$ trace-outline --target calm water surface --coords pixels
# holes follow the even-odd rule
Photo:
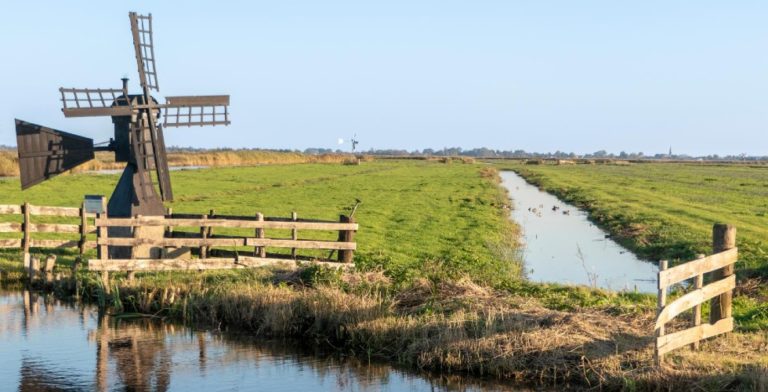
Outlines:
[[[566,203],[528,183],[516,173],[506,171],[501,173],[503,184],[509,191],[513,203],[512,218],[521,226],[524,237],[524,259],[529,278],[533,281],[588,285],[615,290],[637,290],[643,292],[655,292],[657,266],[653,263],[638,259],[635,255],[606,236],[606,233],[589,221],[586,212]]]
[[[510,387],[501,384],[467,380],[458,377],[444,378],[406,372],[385,365],[362,363],[352,360],[312,354],[287,347],[283,344],[271,343],[245,337],[200,331],[156,321],[118,319],[108,316],[100,317],[95,308],[87,306],[75,306],[29,292],[0,292],[0,391],[37,391],[60,390],[77,391],[108,390],[207,391],[429,391],[452,390],[461,391],[506,390]]]

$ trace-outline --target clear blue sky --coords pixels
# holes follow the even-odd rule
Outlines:
[[[136,91],[136,71],[127,12],[153,13],[160,95],[231,93],[232,126],[167,130],[168,145],[282,148],[336,147],[337,139],[357,134],[363,148],[486,147],[535,151],[640,151],[652,153],[672,150],[694,154],[768,154],[768,2],[762,1],[545,1],[264,1],[245,2],[155,1],[26,1],[4,2],[0,36],[0,119],[0,144],[14,145],[13,117],[105,140],[112,134],[109,118],[65,119],[59,110],[58,87],[120,87],[119,77],[128,74]]]

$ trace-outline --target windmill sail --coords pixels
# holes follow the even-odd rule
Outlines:
[[[159,91],[155,58],[154,51],[152,29],[152,18],[151,13],[145,16],[132,12],[129,14],[136,58],[137,62],[141,86],[145,89],[152,89]]]
[[[131,108],[127,106],[117,106],[121,99],[126,100],[123,96],[123,90],[117,89],[90,89],[60,88],[62,107],[62,111],[66,117],[107,116],[127,116],[131,115]]]
[[[218,95],[216,96],[188,96],[166,97],[166,103],[160,106],[164,108],[164,126],[171,127],[217,125],[230,125],[228,108],[230,100],[229,95]]]
[[[93,140],[88,138],[26,122],[16,119],[16,130],[21,182],[22,189],[26,189],[32,186],[86,162],[94,159],[94,151]]]

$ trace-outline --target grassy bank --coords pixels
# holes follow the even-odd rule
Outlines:
[[[768,328],[768,288],[763,284],[768,278],[768,203],[768,169],[763,166],[683,164],[675,163],[649,163],[625,165],[530,165],[506,162],[498,164],[499,167],[516,171],[530,182],[563,199],[589,211],[590,218],[612,234],[614,238],[648,260],[668,259],[673,263],[691,260],[697,255],[711,253],[711,226],[717,222],[731,223],[737,227],[737,245],[741,254],[736,269],[740,281],[735,300],[735,319],[742,330],[764,330]]]

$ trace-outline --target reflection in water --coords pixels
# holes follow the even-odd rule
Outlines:
[[[653,264],[639,259],[633,254],[609,238],[606,233],[589,221],[586,212],[566,203],[528,183],[514,172],[501,172],[502,183],[508,190],[514,205],[511,216],[522,228],[524,239],[524,259],[528,277],[534,281],[587,285],[616,290],[637,290],[643,292],[655,292],[657,267]]]
[[[0,390],[10,389],[24,391],[66,390],[79,391],[136,390],[170,391],[259,390],[393,391],[406,390],[501,390],[510,388],[499,384],[467,380],[461,377],[439,378],[402,372],[386,365],[299,351],[283,343],[265,342],[248,336],[228,335],[198,331],[149,319],[125,319],[99,314],[94,307],[68,305],[51,297],[25,291],[0,293],[0,381]]]

